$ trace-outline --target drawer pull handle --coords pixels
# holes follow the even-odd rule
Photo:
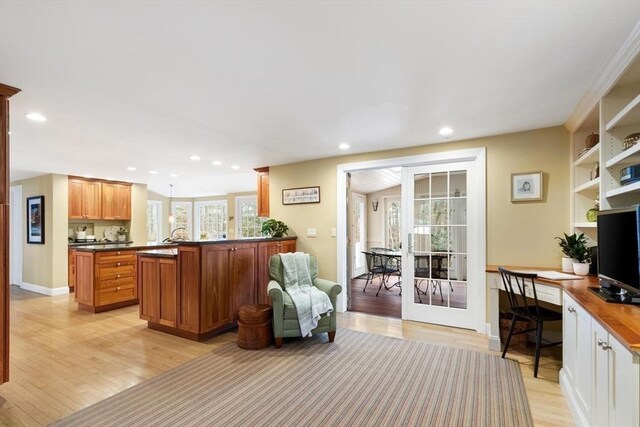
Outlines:
[[[116,277],[117,278],[119,279],[120,277],[119,273]]]
[[[599,346],[605,351],[611,349],[611,346],[606,342],[601,339],[598,339],[597,344]]]
[[[120,289],[120,287],[116,287],[116,291],[119,291]]]
[[[575,308],[571,307],[567,307],[569,308],[567,309],[569,313],[575,313],[576,309],[575,311]]]

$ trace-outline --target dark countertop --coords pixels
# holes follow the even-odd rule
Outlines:
[[[99,244],[79,246],[73,247],[78,251],[98,252],[99,251],[126,250],[142,250],[149,249],[172,248],[179,246],[200,246],[212,244],[239,243],[247,243],[277,241],[297,239],[297,236],[287,236],[280,238],[254,238],[232,239],[225,239],[201,241],[178,241],[153,244],[140,245],[112,243],[110,244]]]
[[[88,246],[106,245],[123,244],[131,244],[134,242],[132,241],[126,241],[122,242],[69,242],[68,245],[69,247]]]
[[[207,240],[203,241],[183,240],[175,241],[173,242],[181,245],[204,245],[213,244],[236,243],[249,243],[267,241],[279,241],[286,240],[297,239],[297,236],[285,236],[280,238],[268,238],[264,237],[258,238],[252,238],[230,239]]]
[[[172,248],[177,247],[177,244],[173,243],[167,243],[163,244],[147,244],[143,245],[123,244],[106,244],[100,245],[80,246],[75,248],[77,251],[90,252],[111,251],[116,250],[140,250],[149,249]]]
[[[140,251],[136,251],[138,255],[146,256],[159,257],[172,258],[176,258],[178,253],[178,248],[167,248],[165,249],[149,249]]]

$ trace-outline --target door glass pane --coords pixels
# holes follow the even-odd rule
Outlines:
[[[436,225],[447,225],[449,220],[448,209],[448,199],[434,199],[431,203],[431,224]]]
[[[431,204],[430,200],[415,200],[414,203],[414,225],[418,226],[421,225],[429,225],[431,222],[431,213],[430,208]]]
[[[415,181],[414,186],[415,200],[423,198],[429,199],[430,195],[430,180],[429,178],[430,174],[417,174],[413,177]]]
[[[466,205],[467,201],[466,198],[455,198],[450,200],[450,208],[449,210],[450,224],[455,225],[462,225],[466,224]]]
[[[447,252],[449,245],[448,240],[449,232],[449,227],[443,226],[431,226],[431,246],[430,250],[433,252]]]
[[[467,189],[466,180],[467,176],[466,171],[451,171],[450,174],[449,197],[467,197]]]

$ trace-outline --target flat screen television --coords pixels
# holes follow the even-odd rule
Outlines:
[[[628,208],[599,211],[597,221],[598,251],[598,274],[600,281],[600,293],[606,299],[615,302],[635,303],[640,301],[640,205]]]

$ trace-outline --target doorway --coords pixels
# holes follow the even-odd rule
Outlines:
[[[341,189],[345,189],[347,172],[352,176],[359,171],[370,171],[378,169],[393,169],[401,171],[401,202],[396,207],[401,214],[400,227],[402,231],[398,239],[398,247],[390,254],[400,261],[401,279],[401,318],[406,319],[472,329],[483,333],[486,328],[486,295],[485,282],[486,250],[486,201],[485,148],[479,148],[337,165],[338,202],[337,223],[338,229],[347,230],[347,197]],[[416,199],[416,175],[444,176],[445,180],[434,185],[447,184],[446,190],[440,197],[435,193],[428,195],[433,199],[444,200],[429,200],[429,207],[437,206],[441,216],[436,220],[443,224],[421,224],[422,219],[416,212],[421,201]],[[347,233],[338,233],[337,270],[338,280],[348,284],[351,273],[347,268]],[[346,292],[338,296],[337,311],[345,311],[347,297]],[[465,183],[466,196],[456,196],[456,187],[463,179]],[[416,255],[415,238],[425,244],[421,249],[429,249]],[[429,304],[421,303],[417,296],[416,285],[420,281],[420,297]],[[447,249],[430,246],[439,242]],[[426,270],[430,274],[426,278],[419,275]],[[441,227],[425,229],[428,225]],[[409,189],[411,175],[413,186]],[[373,203],[367,200],[367,208]],[[428,236],[429,248],[425,247]],[[433,213],[429,210],[430,221]],[[426,257],[427,261],[417,262]]]
[[[18,185],[10,187],[10,202],[11,206],[10,225],[10,285],[22,286],[22,231],[23,227],[22,192],[22,186]]]

